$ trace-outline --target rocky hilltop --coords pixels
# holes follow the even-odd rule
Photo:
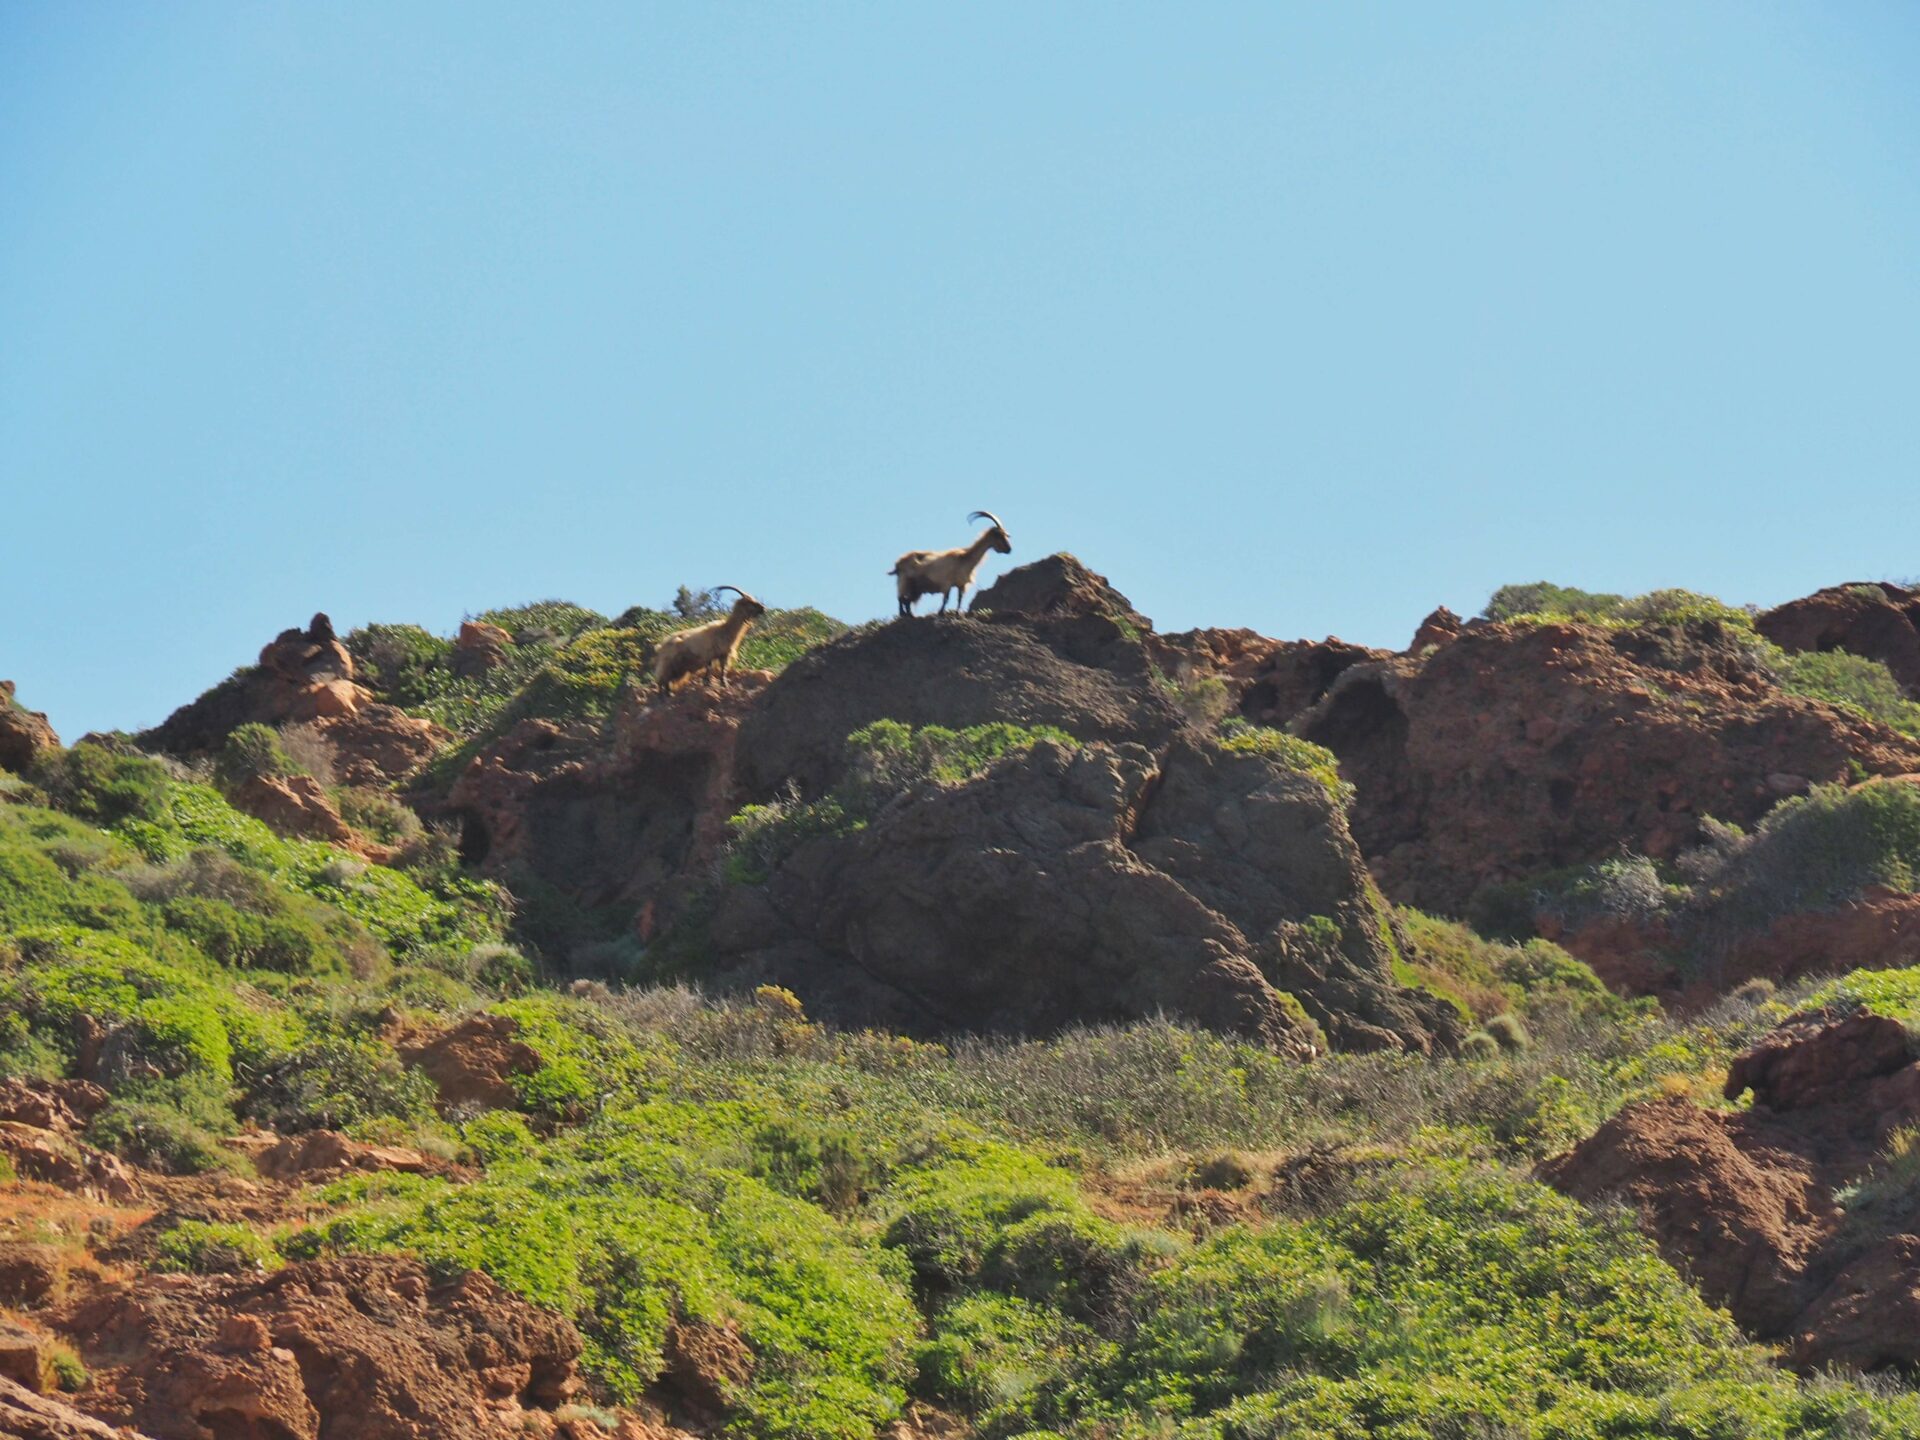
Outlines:
[[[1920,1288],[1920,595],[1895,584],[1845,584],[1759,614],[1677,590],[1639,597],[1508,586],[1471,619],[1437,608],[1400,652],[1221,628],[1167,635],[1079,560],[1055,555],[999,574],[965,613],[848,627],[808,609],[767,613],[747,635],[730,684],[651,685],[660,640],[716,613],[707,596],[608,617],[555,601],[473,616],[450,638],[398,623],[339,633],[322,613],[148,732],[60,739],[0,684],[0,1434],[169,1440],[421,1440],[441,1436],[1093,1437],[1919,1435]]]

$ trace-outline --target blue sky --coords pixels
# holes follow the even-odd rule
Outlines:
[[[1920,15],[1911,3],[1300,4],[92,5],[16,0],[0,8],[0,670],[65,733],[153,723],[318,608],[341,624],[410,618],[443,632],[485,607],[559,595],[609,611],[722,581],[857,620],[891,610],[889,566],[899,550],[962,543],[970,509],[999,511],[1023,560],[1064,547],[1107,574],[1165,629],[1212,623],[1400,646],[1434,603],[1472,612],[1500,582],[1543,578],[1629,592],[1673,583],[1766,603],[1836,581],[1920,574]]]

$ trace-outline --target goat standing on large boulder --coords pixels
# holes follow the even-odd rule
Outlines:
[[[903,617],[913,614],[913,607],[920,597],[935,593],[942,595],[939,613],[944,613],[950,598],[958,591],[959,607],[964,606],[966,591],[972,587],[974,575],[990,550],[1005,554],[1011,551],[1010,539],[1003,525],[991,512],[975,511],[968,516],[970,521],[984,519],[992,523],[970,545],[938,552],[915,551],[903,554],[889,573],[896,576],[899,614]]]

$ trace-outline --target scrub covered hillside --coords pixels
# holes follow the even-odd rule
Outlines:
[[[1344,687],[1327,650],[1220,631],[1161,637],[1096,575],[1058,560],[1011,574],[966,616],[846,630],[808,612],[769,633],[732,688],[654,697],[636,680],[669,621],[542,606],[480,618],[450,642],[400,627],[287,631],[254,666],[145,737],[21,744],[0,781],[0,1428],[29,1434],[268,1435],[1679,1437],[1920,1435],[1902,1297],[1916,1292],[1912,1151],[1920,1110],[1910,975],[1880,963],[1920,869],[1920,793],[1898,775],[1903,731],[1784,673],[1764,651],[1736,686],[1723,658],[1752,631],[1722,614],[1488,619],[1398,657],[1361,652]],[[1409,782],[1339,696],[1367,684],[1399,698],[1417,752],[1422,678],[1457,645],[1518,645],[1555,627],[1687,692],[1791,714],[1791,744],[1842,760],[1741,824],[1704,814],[1675,853],[1556,865],[1427,911],[1383,893],[1367,791]],[[1729,971],[1721,941],[1846,913],[1867,959],[1849,974]],[[1770,1266],[1776,1305],[1727,1290],[1705,1234],[1759,1257],[1757,1194],[1801,1207]],[[1542,929],[1605,954],[1686,967],[1687,990],[1627,997]],[[1707,1219],[1686,1210],[1690,1165],[1727,1201]],[[1540,686],[1504,649],[1475,684]],[[1813,1160],[1785,1159],[1800,1132],[1826,1137]],[[1655,697],[1638,733],[1676,725]]]

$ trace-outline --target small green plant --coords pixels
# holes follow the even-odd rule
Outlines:
[[[257,723],[247,723],[232,731],[215,759],[214,768],[215,779],[222,789],[229,792],[252,780],[288,776],[299,772],[272,727]]]
[[[1523,1052],[1531,1047],[1532,1039],[1524,1023],[1518,1016],[1511,1013],[1503,1013],[1491,1017],[1483,1022],[1481,1030],[1495,1041],[1504,1052]]]
[[[1288,769],[1307,775],[1320,782],[1336,805],[1343,807],[1351,802],[1355,788],[1339,776],[1337,757],[1325,747],[1279,730],[1251,725],[1234,717],[1221,726],[1221,749],[1233,754],[1256,754],[1272,759]]]
[[[267,1272],[278,1268],[285,1262],[265,1237],[245,1225],[207,1222],[188,1219],[178,1221],[161,1235],[157,1243],[155,1268],[165,1271],[226,1275]]]

